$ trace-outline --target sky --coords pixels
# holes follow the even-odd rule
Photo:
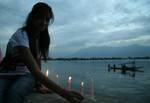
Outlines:
[[[28,14],[32,8],[33,5],[39,1],[45,2],[51,6],[53,10],[55,18],[54,23],[49,26],[49,31],[51,38],[51,45],[50,47],[52,51],[69,52],[75,52],[81,49],[93,47],[107,46],[114,47],[127,46],[137,44],[137,45],[150,46],[150,0],[0,0],[0,47],[5,48],[8,41],[10,37],[18,28],[22,27],[25,21]]]

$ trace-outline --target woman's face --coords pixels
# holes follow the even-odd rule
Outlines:
[[[40,32],[47,28],[49,24],[50,18],[50,14],[49,13],[45,13],[45,14],[39,17],[36,17],[33,21],[33,25],[36,31],[39,32]]]

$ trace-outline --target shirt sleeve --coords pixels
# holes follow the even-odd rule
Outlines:
[[[27,33],[25,31],[19,30],[14,34],[13,35],[10,40],[9,43],[10,43],[12,47],[21,46],[23,46],[29,48],[29,41],[27,35]]]

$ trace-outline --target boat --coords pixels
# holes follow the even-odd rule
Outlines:
[[[120,70],[121,72],[121,74],[127,74],[127,71],[129,73],[130,71],[130,75],[132,73],[133,78],[135,76],[135,72],[141,72],[141,73],[145,71],[139,69],[144,67],[140,66],[136,66],[135,64],[135,61],[133,61],[131,62],[123,63],[119,64],[115,65],[117,64],[110,65],[112,64],[108,64],[108,71],[114,70],[112,71],[116,72],[116,70]]]

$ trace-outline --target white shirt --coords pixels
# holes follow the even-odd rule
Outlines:
[[[7,47],[7,48],[9,52],[9,54],[10,52],[13,58],[14,58],[18,56],[19,55],[20,55],[18,51],[15,49],[14,48],[14,47],[19,46],[21,46],[29,48],[29,42],[28,37],[26,31],[24,31],[21,29],[18,30],[13,34],[9,40]],[[22,63],[18,63],[16,67],[16,70],[13,72],[24,72],[29,73],[29,71],[27,67],[26,68],[25,64]]]

